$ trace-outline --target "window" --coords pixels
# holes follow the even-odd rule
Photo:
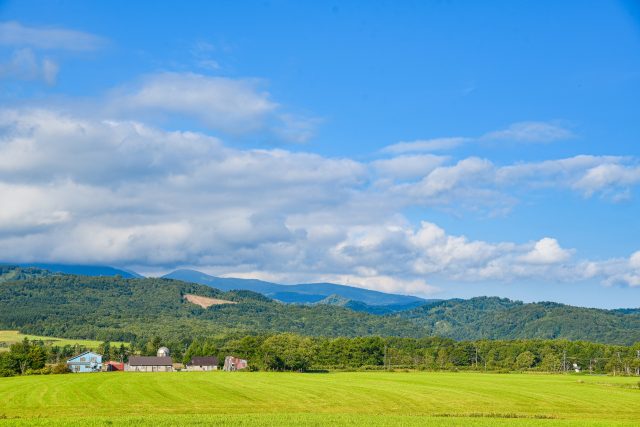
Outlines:
[[[86,357],[81,357],[80,360],[80,362],[86,362]]]

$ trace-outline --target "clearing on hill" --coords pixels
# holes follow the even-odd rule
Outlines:
[[[199,296],[191,294],[185,294],[184,297],[187,301],[197,305],[205,309],[214,305],[233,304],[237,304],[237,302],[207,297]]]

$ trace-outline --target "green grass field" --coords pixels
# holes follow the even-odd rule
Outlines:
[[[458,373],[409,373],[375,372],[313,374],[278,373],[122,373],[78,374],[0,378],[0,425],[229,425],[353,425],[384,426],[391,425],[414,426],[428,425],[439,426],[466,425],[473,426],[516,425],[571,426],[640,425],[640,391],[637,378],[548,375]]]
[[[73,345],[78,344],[90,349],[96,349],[102,342],[93,340],[71,339],[39,336],[34,335],[22,334],[17,331],[11,330],[0,330],[0,351],[7,350],[10,345],[16,342],[22,341],[25,337],[31,340],[38,340],[57,346]],[[121,342],[112,342],[111,346],[119,346]]]

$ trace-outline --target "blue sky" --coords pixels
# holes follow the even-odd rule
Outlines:
[[[0,195],[6,201],[0,211],[0,258],[7,260],[113,264],[156,275],[176,267],[192,267],[214,274],[261,278],[289,283],[326,280],[389,291],[444,298],[490,294],[527,300],[551,300],[601,307],[638,306],[640,291],[639,161],[640,113],[640,7],[634,2],[488,2],[201,2],[185,5],[171,2],[0,2]]]

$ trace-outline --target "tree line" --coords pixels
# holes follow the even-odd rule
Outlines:
[[[142,354],[152,355],[161,344],[167,346],[171,351],[175,361],[186,363],[194,356],[216,356],[222,361],[227,354],[247,359],[253,369],[283,371],[367,369],[467,370],[501,372],[524,371],[551,372],[564,372],[578,370],[595,374],[640,375],[640,343],[629,346],[603,344],[584,341],[552,340],[493,340],[459,341],[438,337],[413,338],[399,337],[347,337],[331,338],[306,336],[290,333],[259,335],[229,335],[221,337],[165,342],[159,338],[133,343],[132,349]]]
[[[414,338],[392,337],[342,337],[338,338],[312,337],[289,333],[275,334],[235,335],[167,341],[159,337],[134,341],[128,347],[123,344],[116,346],[105,340],[96,350],[103,355],[103,361],[113,360],[126,362],[130,354],[155,355],[159,346],[168,346],[175,363],[187,363],[195,356],[216,356],[221,363],[227,354],[248,359],[251,369],[279,371],[344,370],[396,370],[400,369],[423,370],[508,372],[523,371],[561,373],[577,370],[593,374],[640,375],[640,342],[630,346],[609,345],[582,341],[554,340],[494,340],[460,341],[438,337]],[[39,341],[25,340],[12,344],[8,351],[0,352],[0,376],[60,373],[66,372],[66,360],[88,349],[80,345],[57,346]]]

